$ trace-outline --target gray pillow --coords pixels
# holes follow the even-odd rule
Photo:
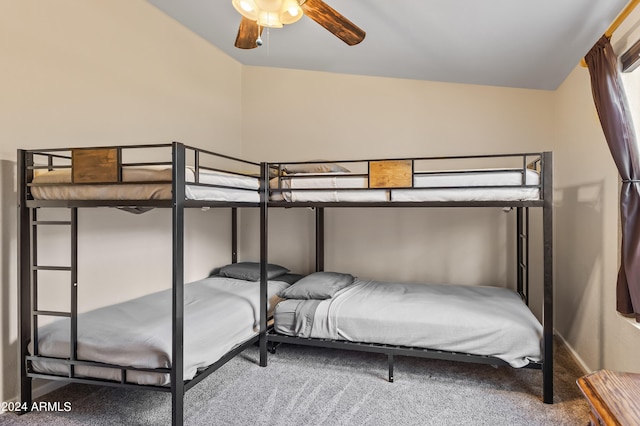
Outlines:
[[[285,172],[289,174],[302,173],[320,173],[343,172],[349,172],[350,170],[335,163],[314,163],[312,164],[291,164],[284,167]]]
[[[315,272],[301,279],[289,287],[279,292],[277,296],[287,299],[328,299],[334,296],[338,291],[343,289],[352,284],[354,280],[353,275],[334,272]]]
[[[238,263],[230,264],[223,267],[219,270],[219,275],[221,276],[252,281],[256,281],[260,280],[260,262],[240,262]],[[267,264],[267,279],[273,279],[283,275],[290,271],[289,269],[275,264]]]

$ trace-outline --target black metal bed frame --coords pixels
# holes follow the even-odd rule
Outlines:
[[[184,324],[184,208],[220,207],[231,208],[232,244],[231,262],[237,263],[237,209],[243,207],[258,207],[258,203],[187,200],[185,194],[186,179],[185,174],[187,152],[194,153],[196,185],[198,185],[198,168],[217,170],[199,165],[201,154],[214,156],[255,166],[259,164],[174,142],[170,144],[150,145],[134,145],[119,147],[98,147],[118,149],[119,184],[128,185],[122,181],[122,167],[163,164],[172,166],[172,182],[172,196],[172,200],[127,200],[123,201],[87,200],[56,201],[52,200],[34,200],[30,193],[30,186],[35,170],[41,168],[53,169],[52,158],[69,158],[55,153],[71,149],[18,150],[18,270],[19,304],[20,372],[20,387],[21,407],[32,407],[32,378],[40,378],[59,381],[168,392],[172,394],[172,425],[182,425],[184,416],[184,393],[248,347],[265,340],[264,336],[256,335],[236,347],[191,379],[185,381],[183,376],[184,354],[183,342]],[[150,369],[129,367],[79,360],[77,356],[77,326],[78,314],[77,299],[78,283],[77,279],[78,259],[78,209],[100,207],[136,207],[172,208],[172,359],[171,368]],[[69,226],[71,235],[71,265],[67,267],[39,265],[37,258],[37,227],[42,226]],[[60,312],[39,310],[37,300],[38,284],[38,272],[44,270],[70,272],[71,306],[70,312]],[[64,359],[45,357],[38,354],[38,316],[70,317],[70,356]],[[172,163],[121,163],[121,149],[170,148],[172,153]],[[128,371],[143,371],[170,374],[170,386],[140,385],[126,382]],[[121,381],[114,381],[76,376],[74,368],[79,365],[112,368],[121,371]],[[53,361],[68,366],[69,372],[67,376],[39,373],[32,370],[31,363],[35,360]],[[38,220],[38,208],[69,208],[71,219],[63,221]],[[50,158],[46,166],[34,165],[34,156],[44,156]],[[33,354],[28,351],[29,342],[33,342]],[[261,359],[261,364],[266,364],[266,360]],[[266,298],[262,308],[266,309]]]
[[[266,265],[268,261],[268,208],[310,207],[315,209],[316,237],[316,271],[324,271],[324,209],[346,207],[378,208],[393,207],[399,208],[418,207],[428,208],[439,207],[510,207],[516,209],[517,290],[525,302],[529,304],[529,208],[542,208],[543,256],[543,302],[542,323],[543,327],[542,350],[542,362],[531,363],[526,367],[541,370],[543,382],[542,397],[543,403],[553,404],[553,234],[553,189],[552,180],[553,174],[552,153],[548,152],[515,154],[444,157],[425,157],[411,160],[429,160],[466,159],[500,157],[522,157],[523,166],[521,170],[523,174],[522,187],[526,187],[524,175],[527,167],[527,158],[538,157],[542,180],[537,186],[540,190],[540,199],[525,201],[472,201],[374,202],[309,202],[269,201],[269,188],[263,188],[261,197],[261,255],[262,277],[266,277]],[[499,358],[410,347],[308,338],[303,338],[281,335],[269,330],[266,337],[267,342],[261,343],[261,365],[266,365],[267,351],[280,343],[285,343],[380,353],[388,356],[389,381],[393,381],[394,356],[398,355],[498,365],[510,365]],[[283,169],[281,164],[262,163],[262,173],[264,177],[279,173]],[[261,294],[266,304],[266,279],[261,279]],[[261,318],[261,331],[267,331],[266,315]],[[279,182],[271,192],[285,192]],[[485,188],[498,188],[497,185]]]

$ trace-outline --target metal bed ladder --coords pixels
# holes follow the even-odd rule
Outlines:
[[[23,277],[28,282],[22,282],[20,294],[21,302],[20,324],[22,340],[21,344],[23,353],[21,371],[22,387],[21,394],[22,402],[26,407],[30,407],[32,402],[31,385],[28,364],[31,358],[39,356],[38,339],[38,324],[40,316],[70,318],[69,378],[75,378],[74,363],[77,359],[77,260],[78,235],[77,228],[78,220],[77,207],[69,208],[70,216],[68,220],[38,220],[38,208],[28,208],[28,223],[21,225],[21,233],[22,245],[26,243],[30,248],[29,252],[23,250],[23,255],[28,255],[28,274]],[[54,226],[69,227],[71,253],[69,266],[40,265],[38,261],[38,230],[39,226]],[[38,296],[39,282],[39,271],[47,271],[66,272],[70,274],[69,284],[70,288],[70,306],[68,311],[39,310]],[[32,344],[32,353],[29,355],[27,346],[30,340]],[[21,265],[26,264],[25,259],[21,259]]]

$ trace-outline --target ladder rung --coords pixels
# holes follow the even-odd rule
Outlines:
[[[33,269],[35,271],[69,271],[71,270],[71,266],[34,266]]]
[[[71,267],[59,266],[33,266],[32,269],[35,270],[40,270],[59,271],[71,271],[72,269]]]
[[[52,311],[46,311],[36,310],[38,311],[33,311],[33,315],[42,315],[46,316],[63,317],[71,317],[71,313],[66,312]]]
[[[31,223],[34,225],[70,225],[73,223],[69,221],[35,221]]]

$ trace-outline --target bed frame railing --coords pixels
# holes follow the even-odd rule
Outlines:
[[[332,161],[330,164],[325,161],[284,162],[268,163],[271,178],[277,180],[270,190],[270,194],[285,193],[292,191],[282,183],[294,179],[310,179],[322,177],[344,176],[345,172],[330,171],[318,173],[314,172],[290,174],[287,170],[293,168],[297,169],[306,168],[310,170],[323,167],[329,170],[344,165],[358,169],[346,174],[351,177],[361,177],[367,181],[366,187],[344,187],[350,191],[366,191],[374,189],[392,190],[406,190],[417,189],[414,185],[416,177],[431,175],[473,174],[494,174],[500,172],[516,172],[521,174],[521,185],[477,185],[473,189],[528,188],[537,188],[542,192],[542,181],[537,184],[527,184],[526,174],[528,170],[542,171],[545,153],[541,152],[511,154],[458,156],[446,157],[414,157],[406,158]],[[461,189],[470,188],[467,186],[422,186],[418,189],[441,190]],[[296,188],[295,191],[305,192],[310,191],[333,191],[337,188]],[[465,166],[471,162],[477,163],[470,169]],[[465,169],[458,169],[461,163]]]
[[[171,184],[172,180],[127,181],[123,179],[123,171],[133,168],[168,168],[172,166],[173,144],[151,144],[149,145],[105,146],[95,147],[42,149],[38,150],[24,150],[25,160],[24,164],[27,171],[26,185],[29,189],[35,186],[58,186],[71,184],[76,185],[114,185]],[[227,185],[201,183],[200,178],[200,171],[218,172],[236,176],[257,177],[260,173],[260,164],[235,157],[185,145],[179,144],[184,147],[185,167],[193,171],[195,181],[187,183],[191,185],[214,188],[225,188],[243,191],[254,191],[251,189]],[[32,183],[34,175],[41,170],[49,171],[70,169],[71,182],[67,183]],[[135,161],[148,156],[156,157],[158,160]],[[33,199],[29,190],[27,194],[28,199]],[[247,168],[248,172],[237,170]]]

